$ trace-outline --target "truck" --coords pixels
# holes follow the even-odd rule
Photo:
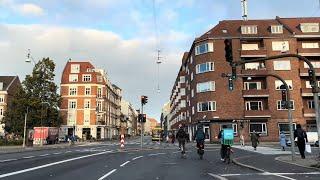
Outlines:
[[[53,144],[58,143],[59,132],[59,128],[55,127],[34,127],[33,143],[34,145],[47,144]]]

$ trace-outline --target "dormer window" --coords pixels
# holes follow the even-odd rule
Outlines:
[[[305,33],[314,32],[319,32],[319,23],[301,23],[300,26],[301,31]]]
[[[255,25],[249,25],[251,26],[245,25],[247,26],[241,26],[241,33],[244,34],[257,34],[257,26]]]
[[[71,64],[71,73],[79,73],[80,71],[80,64]]]
[[[281,25],[272,25],[271,28],[271,33],[274,34],[282,34],[283,32],[283,26]]]

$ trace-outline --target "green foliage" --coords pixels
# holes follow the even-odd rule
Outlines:
[[[16,140],[12,140],[0,139],[0,146],[11,146],[22,145],[23,144],[23,140],[22,139]]]
[[[57,92],[59,87],[54,83],[55,69],[55,63],[48,58],[44,58],[36,64],[31,75],[27,75],[25,79],[22,83],[22,87],[17,90],[14,96],[12,101],[9,105],[8,109],[5,113],[5,116],[2,123],[5,123],[5,128],[7,132],[16,134],[21,135],[23,134],[24,118],[27,111],[28,111],[27,122],[27,128],[31,128],[39,126],[59,126],[61,123],[61,119],[59,116],[58,108],[61,102],[61,97]]]

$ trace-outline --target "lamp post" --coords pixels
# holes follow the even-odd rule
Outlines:
[[[27,106],[27,110],[25,114],[24,128],[24,133],[23,144],[23,148],[25,148],[26,142],[26,128],[27,118],[28,112],[28,108]]]

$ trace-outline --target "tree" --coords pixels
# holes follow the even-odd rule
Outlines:
[[[57,93],[58,87],[54,82],[55,72],[54,74],[55,67],[55,63],[48,58],[44,58],[36,64],[31,75],[27,75],[25,79],[22,83],[22,88],[19,89],[14,96],[12,101],[9,105],[9,107],[5,114],[3,121],[5,125],[6,132],[18,134],[23,134],[24,116],[28,108],[27,128],[31,128],[39,126],[59,126],[61,123],[61,119],[59,116],[59,112],[58,108],[61,102],[61,96]]]

